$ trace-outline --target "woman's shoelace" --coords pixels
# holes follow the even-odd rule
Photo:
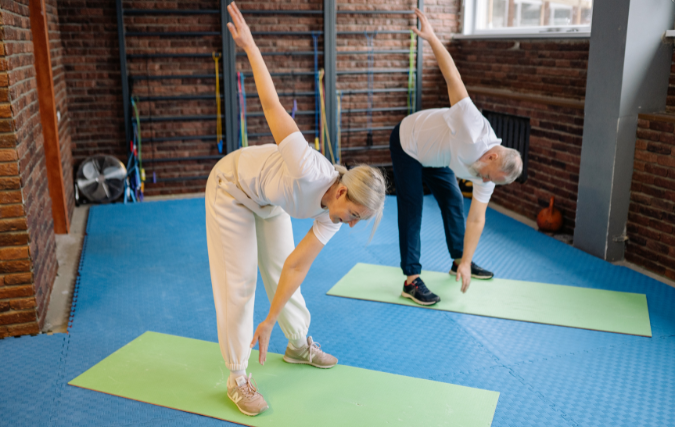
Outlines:
[[[312,343],[309,349],[309,362],[311,363],[315,354],[319,353],[323,353],[321,349],[320,351],[321,345],[316,342],[312,342]]]
[[[246,377],[247,383],[242,387],[241,388],[245,395],[249,396],[254,395],[257,391],[257,383],[252,379],[252,375],[250,372],[247,378]]]

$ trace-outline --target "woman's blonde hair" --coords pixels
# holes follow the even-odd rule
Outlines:
[[[347,198],[355,204],[363,206],[374,214],[370,218],[374,218],[373,227],[369,241],[371,241],[380,222],[382,217],[387,186],[386,181],[382,173],[379,169],[366,165],[359,165],[349,170],[341,165],[334,165],[335,169],[340,173],[339,182],[343,184],[347,189]]]

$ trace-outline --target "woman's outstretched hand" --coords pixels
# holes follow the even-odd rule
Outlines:
[[[273,327],[275,322],[271,322],[267,319],[260,323],[256,330],[252,341],[250,345],[251,349],[255,346],[256,342],[259,342],[259,362],[262,366],[266,360],[266,355],[271,334]]]
[[[227,27],[232,35],[235,42],[239,47],[245,50],[251,47],[256,46],[249,28],[235,2],[233,2],[226,7],[232,19],[233,23],[227,23]]]
[[[417,8],[414,8],[415,14],[419,19],[421,26],[420,30],[415,27],[411,28],[413,32],[423,39],[429,41],[435,37],[435,34],[433,28],[429,22],[427,18],[421,10]]]

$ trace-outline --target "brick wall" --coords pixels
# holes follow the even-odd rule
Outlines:
[[[73,167],[77,167],[82,159],[94,154],[111,154],[124,159],[126,155],[123,119],[115,2],[102,0],[49,0],[48,11],[52,12],[50,18],[53,23],[57,16],[62,50],[52,48],[53,64],[63,67],[59,72],[65,81],[66,91],[65,98],[55,70],[55,91],[59,87],[57,97],[61,114],[60,130],[67,125],[70,130],[70,139]],[[72,167],[64,168],[64,173],[72,173]],[[65,105],[60,101],[67,98]]]
[[[675,115],[641,115],[638,124],[634,169],[631,189],[629,215],[627,229],[629,238],[626,248],[625,257],[629,261],[642,266],[654,272],[675,280],[675,134]]]
[[[673,58],[671,64],[671,73],[669,81],[669,87],[668,87],[666,111],[671,112],[675,112],[675,50],[673,53]]]
[[[51,206],[45,170],[45,162],[37,96],[29,20],[28,1],[5,1],[0,2],[0,17],[2,21],[2,45],[0,61],[0,288],[0,337],[38,333],[48,305],[51,289],[57,270]]]
[[[557,101],[570,100],[582,107],[585,90],[589,43],[585,40],[502,40],[498,41],[470,40],[455,40],[448,46],[476,105],[480,108],[515,115],[530,117],[532,127],[530,141],[528,180],[524,183],[497,187],[492,200],[533,220],[541,208],[548,206],[550,196],[556,197],[556,206],[563,212],[564,222],[562,232],[572,234],[575,221],[579,167],[583,127],[583,109],[568,106]],[[489,90],[508,91],[514,94],[531,95],[531,99],[520,100],[502,96],[489,95]],[[482,88],[479,96],[471,88]]]
[[[67,82],[74,163],[94,153],[106,153],[125,158],[115,11],[111,2],[73,0],[57,2]],[[450,35],[459,28],[459,7],[457,1],[426,1],[425,9],[440,38],[447,43],[468,86],[499,89],[551,98],[583,101],[589,41],[578,40],[450,41]],[[531,117],[533,129],[528,182],[497,189],[495,201],[532,219],[553,195],[565,217],[564,232],[573,233],[583,118],[583,109],[555,106],[544,101],[534,102],[471,94],[479,107]],[[152,183],[153,175],[159,179],[206,176],[215,160],[168,162],[152,161],[174,157],[217,156],[216,139],[199,137],[215,134],[215,119],[178,122],[159,122],[159,116],[215,115],[215,101],[207,99],[181,101],[144,101],[139,103],[142,125],[144,165],[147,173],[146,194],[202,191],[204,180]],[[128,54],[193,52],[208,53],[220,50],[220,36],[203,37],[127,37]],[[154,16],[125,16],[126,31],[220,31],[220,15]],[[210,58],[133,58],[129,60],[130,75],[212,74],[213,62]],[[174,79],[170,80],[134,80],[133,94],[140,96],[188,95],[193,94],[210,96],[214,91],[214,79]],[[367,108],[367,93],[345,93],[342,97],[342,146],[348,149],[365,146],[367,132],[351,130],[367,127],[367,114],[350,111]],[[406,30],[416,22],[410,15],[371,15],[337,14],[338,31]],[[323,27],[321,15],[295,17],[248,15],[247,19],[253,31],[320,31]],[[449,106],[446,87],[429,46],[424,45],[423,109]],[[256,36],[261,51],[312,51],[312,36]],[[274,72],[313,71],[313,57],[309,55],[265,56],[269,69]],[[396,0],[382,3],[359,1],[338,3],[338,10],[409,9],[417,2],[409,0]],[[239,4],[242,9],[322,9],[323,1],[261,3],[251,0],[242,0]],[[390,164],[388,150],[343,151],[343,163]],[[278,92],[313,91],[313,77],[305,75],[274,77]],[[247,99],[248,134],[269,133],[257,99],[250,95]],[[408,50],[410,41],[408,34],[377,34],[374,39],[374,49]],[[374,93],[373,108],[406,107],[406,92]],[[376,74],[374,78],[374,89],[406,89],[407,74]],[[365,34],[338,35],[337,51],[366,51],[367,46]],[[403,52],[389,55],[376,54],[374,68],[408,68],[408,55]],[[341,75],[337,78],[337,90],[367,90],[367,74]],[[367,55],[338,54],[338,70],[367,70]],[[392,127],[405,116],[406,111],[372,113],[373,127]],[[173,2],[161,3],[160,8],[218,9],[219,1],[204,0],[190,5]],[[314,115],[296,115],[300,128],[310,143],[314,138]],[[299,112],[311,112],[314,108],[314,97],[297,95]],[[373,145],[387,145],[390,130],[373,131]],[[250,135],[249,144],[272,143],[269,135]],[[245,56],[238,56],[238,71],[251,70]],[[147,4],[128,0],[124,4],[127,9],[147,8]],[[247,94],[255,95],[253,79],[248,77],[245,86]],[[281,96],[282,103],[291,110],[293,96]],[[194,138],[175,141],[156,141],[168,137]]]
[[[337,31],[408,30],[417,23],[414,15],[372,15],[338,14]],[[366,145],[367,131],[349,132],[350,128],[366,128],[368,123],[367,114],[362,112],[349,114],[350,109],[367,109],[368,93],[343,94],[342,147],[362,147]],[[409,65],[410,36],[408,32],[403,34],[379,34],[374,37],[373,50],[402,50],[401,54],[374,54],[374,69],[407,69]],[[416,41],[424,44],[424,62],[422,92],[422,108],[433,108],[444,105],[439,97],[439,87],[445,85],[429,44],[421,40]],[[373,109],[396,107],[405,109],[401,111],[372,113],[372,126],[392,128],[407,115],[407,92],[373,93]],[[448,1],[425,1],[425,11],[441,40],[449,40],[451,33],[457,30],[457,5]],[[338,3],[338,10],[410,10],[416,5],[416,1],[400,0],[377,4],[364,1],[360,2]],[[348,164],[364,162],[374,164],[391,164],[389,149],[365,151],[346,151],[343,155],[344,162]],[[408,73],[388,74],[375,74],[373,88],[378,89],[406,89],[408,85]],[[342,51],[367,51],[367,42],[364,34],[338,36],[337,50]],[[365,91],[368,87],[366,73],[357,75],[339,75],[337,81],[337,90],[358,90]],[[338,55],[337,70],[368,70],[367,55]],[[388,145],[391,129],[373,131],[373,145]]]
[[[127,156],[125,148],[115,9],[113,2],[71,0],[56,1],[63,54],[61,60],[64,66],[74,165],[91,154],[111,154],[123,159]],[[142,126],[144,167],[147,173],[146,194],[173,193],[203,191],[204,180],[152,183],[153,176],[160,179],[205,176],[216,161],[212,160],[170,162],[152,162],[168,158],[218,155],[215,138],[199,138],[199,135],[215,135],[216,120],[195,120],[180,122],[161,122],[156,119],[163,116],[214,115],[215,100],[209,99],[174,101],[143,101],[139,103]],[[164,37],[127,37],[127,54],[168,53],[210,53],[221,49],[220,36],[192,37]],[[220,15],[140,16],[126,15],[125,20],[126,31],[220,31]],[[131,76],[160,75],[212,74],[214,65],[212,58],[130,58],[128,68]],[[134,80],[132,93],[139,96],[194,95],[213,95],[215,79],[173,79],[169,80]],[[338,31],[406,30],[416,21],[407,15],[368,16],[339,14]],[[251,15],[246,17],[253,31],[323,31],[322,15],[294,17]],[[366,114],[348,111],[366,108],[367,94],[343,95],[343,146],[365,146],[366,132],[348,132],[354,128],[365,127]],[[256,36],[261,51],[312,51],[312,36]],[[457,6],[452,2],[427,2],[426,10],[445,40],[457,27]],[[309,55],[265,56],[271,72],[313,71],[313,57]],[[440,75],[427,45],[426,52],[423,103],[426,108],[437,106]],[[238,3],[242,9],[322,10],[322,0],[261,2],[245,0]],[[159,8],[219,9],[218,0],[201,0],[190,4],[172,1],[149,5],[140,1],[124,1],[124,9]],[[388,9],[393,10],[410,9],[416,2],[412,0],[376,3],[361,1],[338,3],[339,10]],[[314,91],[313,76],[274,77],[278,92]],[[390,163],[388,150],[345,151],[344,162]],[[249,117],[247,121],[249,134],[262,134],[270,132],[263,118],[255,115],[261,111],[257,98],[252,96],[247,99]],[[408,34],[380,35],[375,36],[374,49],[408,50],[410,38]],[[374,88],[407,88],[407,74],[375,74]],[[406,107],[406,93],[375,94],[373,108]],[[407,53],[375,56],[375,68],[408,68]],[[338,50],[366,50],[365,35],[338,35]],[[338,69],[367,69],[367,55],[338,55]],[[368,87],[365,75],[339,76],[336,88],[363,90]],[[394,126],[406,112],[386,113],[374,112],[373,126]],[[308,141],[314,141],[314,115],[295,116]],[[314,97],[297,95],[298,111],[314,111]],[[387,145],[390,130],[374,132],[374,145]],[[256,144],[273,142],[269,135],[252,136],[248,143]],[[238,56],[237,69],[244,72],[250,68],[245,56]],[[248,77],[245,87],[247,94],[255,94],[253,79]],[[290,111],[293,97],[285,96],[280,98]],[[157,141],[156,138],[194,137],[177,141]],[[319,51],[323,51],[323,39],[319,37]],[[319,67],[323,66],[322,54],[319,58]]]

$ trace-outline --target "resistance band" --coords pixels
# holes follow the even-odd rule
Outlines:
[[[212,54],[215,64],[216,90],[217,116],[217,142],[218,152],[222,154],[223,141],[222,140],[222,133],[221,110],[220,96],[219,79],[219,71],[218,62],[221,54],[215,52]]]
[[[321,110],[322,132],[321,138],[322,142],[322,152],[325,156],[325,150],[324,143],[327,143],[332,163],[335,164],[335,158],[330,140],[327,123],[325,105],[324,89],[323,84],[324,69],[320,70],[319,78],[320,104]],[[325,139],[323,138],[325,133]]]
[[[367,40],[368,52],[368,66],[367,73],[368,92],[367,115],[367,132],[366,146],[373,146],[372,119],[373,97],[374,75],[373,71],[374,63],[374,39],[376,32],[370,35],[365,31],[365,36]]]
[[[237,72],[238,89],[239,101],[240,114],[239,116],[240,124],[239,147],[247,147],[248,145],[247,135],[246,114],[245,75],[240,72]]]
[[[415,112],[415,106],[413,100],[414,93],[415,91],[413,74],[414,54],[414,49],[413,49],[415,42],[415,34],[411,29],[410,34],[410,42],[409,59],[408,92],[407,103],[408,111],[408,115],[409,115]]]
[[[124,204],[128,201],[135,202],[143,200],[143,183],[141,177],[140,157],[141,153],[140,119],[136,100],[132,96],[131,103],[135,116],[135,121],[132,121],[132,138],[129,148],[129,157],[127,165],[127,173],[124,186]]]
[[[313,39],[314,57],[315,88],[315,148],[318,152],[319,148],[319,108],[320,110],[319,101],[319,82],[318,59],[318,35],[314,31],[312,34]]]
[[[142,182],[141,187],[141,191],[144,191],[144,183],[146,179],[146,175],[145,170],[142,166],[142,159],[140,165],[141,178]],[[150,85],[150,80],[146,80],[146,92],[150,96],[153,92]],[[152,180],[153,184],[157,182],[156,174],[155,169],[155,163],[153,163],[152,168],[153,172],[152,173],[153,178]],[[136,117],[138,126],[139,136],[139,155],[140,153],[140,120],[137,113]],[[148,114],[149,122],[152,123],[152,105],[150,105],[148,109]],[[146,56],[145,66],[146,70],[145,71],[146,75],[149,75],[148,60]],[[155,148],[153,143],[152,148],[152,158],[155,159]],[[138,98],[137,103],[138,105]]]
[[[293,90],[292,94],[293,100],[293,105],[291,113],[291,116],[294,120],[297,110],[296,87],[296,80],[294,72],[294,70],[291,71],[293,86]],[[292,60],[292,55],[291,58]]]
[[[142,194],[144,191],[144,184],[146,180],[146,174],[142,164],[142,140],[141,135],[140,116],[138,108],[138,104],[139,100],[137,98],[135,103],[131,103],[134,105],[137,133],[138,170],[140,173],[139,177],[141,182],[140,185],[141,199],[142,201]],[[151,117],[151,108],[149,108],[150,114]],[[153,184],[155,181],[153,178]]]

